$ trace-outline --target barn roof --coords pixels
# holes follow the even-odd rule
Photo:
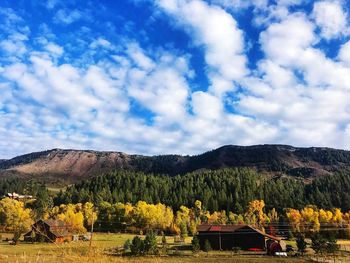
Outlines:
[[[51,227],[67,227],[67,226],[66,222],[65,222],[61,220],[48,219],[46,220],[41,220],[45,223]]]
[[[48,219],[46,220],[40,220],[36,222],[33,226],[39,223],[40,221],[49,226],[49,231],[57,237],[62,237],[70,235],[70,226],[65,222],[61,220]]]
[[[197,227],[197,231],[200,232],[233,232],[243,227],[248,226],[243,224],[231,225],[213,225],[203,224],[205,225],[200,225]]]
[[[267,234],[260,230],[249,225],[244,224],[228,225],[214,225],[204,224],[198,226],[197,229],[198,232],[236,232],[236,231],[245,227],[247,227],[251,229],[251,230],[259,233],[260,234],[265,236],[266,237],[271,239],[280,241],[282,239],[281,238]]]

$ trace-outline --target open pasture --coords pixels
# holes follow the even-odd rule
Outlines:
[[[0,243],[0,262],[8,262],[29,263],[46,262],[50,263],[61,262],[98,262],[102,263],[113,262],[119,263],[138,262],[160,263],[165,262],[170,263],[185,262],[199,262],[203,263],[210,262],[236,262],[249,263],[260,262],[264,263],[291,262],[308,262],[307,259],[293,258],[280,258],[268,257],[264,255],[244,254],[233,255],[231,252],[210,251],[209,254],[202,252],[194,256],[191,251],[178,251],[172,256],[155,256],[133,257],[126,257],[118,256],[116,248],[121,247],[127,239],[132,239],[134,235],[130,234],[118,234],[96,233],[93,238],[91,249],[89,249],[89,241],[73,242],[60,244],[38,243],[21,243],[17,245],[10,245],[4,241]],[[167,243],[170,248],[175,245],[173,237],[167,237]],[[191,243],[191,238],[187,238],[185,242],[187,244]],[[11,235],[2,234],[3,240]],[[161,237],[159,237],[159,243],[161,243]]]

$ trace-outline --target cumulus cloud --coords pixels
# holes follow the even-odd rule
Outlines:
[[[82,18],[83,16],[82,12],[76,9],[72,10],[64,9],[59,9],[54,17],[54,21],[57,23],[61,23],[67,25],[68,25]]]
[[[342,35],[345,35],[349,33],[347,27],[347,14],[343,9],[341,3],[334,1],[321,1],[315,3],[313,9],[313,16],[317,25],[320,27],[322,37],[328,40],[334,38],[338,37]]]
[[[90,48],[95,49],[100,47],[103,48],[107,48],[107,49],[111,47],[112,45],[109,41],[101,37],[99,37],[99,38],[95,40],[90,44]]]
[[[347,42],[341,46],[338,56],[339,59],[348,66],[350,66],[350,41]]]
[[[246,85],[251,94],[242,96],[238,106],[242,112],[267,120],[278,129],[281,136],[280,141],[287,143],[293,141],[303,145],[332,145],[340,148],[342,144],[338,139],[343,137],[343,128],[350,120],[349,112],[350,104],[346,99],[350,94],[350,89],[348,77],[350,73],[349,68],[340,63],[330,60],[321,50],[314,47],[318,42],[313,23],[304,15],[294,14],[287,17],[281,22],[271,24],[261,35],[260,41],[266,57],[259,65],[259,69],[262,74],[263,78],[255,78],[246,80]],[[339,56],[341,60],[346,61],[346,45],[344,45]],[[278,46],[284,49],[275,48]]]
[[[58,45],[57,45],[53,43],[48,43],[45,47],[45,48],[49,53],[54,55],[61,56],[63,53],[64,49]]]
[[[225,85],[220,85],[216,88],[217,79],[221,78],[225,81],[233,81],[238,80],[247,74],[246,62],[246,58],[244,54],[244,46],[243,33],[238,27],[236,20],[228,13],[218,6],[210,6],[203,1],[195,0],[186,1],[168,0],[159,0],[156,4],[166,12],[173,16],[178,24],[186,26],[190,32],[194,37],[194,43],[199,46],[203,46],[205,50],[205,59],[209,67],[209,78],[213,77],[216,81],[210,80],[213,82],[212,91],[219,93],[224,93],[234,88],[233,82],[231,86]]]
[[[70,34],[62,34],[60,24],[69,25],[86,18],[83,9],[59,7],[56,1],[47,1],[47,8],[56,13],[53,21],[40,24],[40,30],[30,30],[24,19],[11,9],[0,9],[0,27],[2,31],[0,40],[0,158],[9,157],[16,154],[56,147],[77,148],[88,148],[148,154],[175,153],[189,154],[197,153],[227,144],[283,143],[304,146],[326,146],[347,148],[350,141],[350,42],[348,38],[347,14],[340,1],[323,1],[315,3],[311,12],[293,6],[302,6],[304,1],[290,0],[273,2],[262,0],[249,1],[157,0],[148,6],[154,10],[153,20],[161,19],[177,31],[183,31],[190,41],[177,45],[176,39],[163,39],[153,42],[145,26],[143,32],[131,32],[126,38],[116,34],[101,33],[93,26],[106,24],[96,20],[86,25]],[[256,18],[249,27],[258,37],[251,39],[252,32],[245,32],[248,22],[240,20],[244,12],[251,12]],[[337,45],[328,46],[331,39],[337,39]],[[151,31],[160,30],[154,22]],[[248,44],[255,40],[254,47]],[[190,54],[195,49],[197,54]]]

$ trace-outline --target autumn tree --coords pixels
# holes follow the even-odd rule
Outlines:
[[[301,216],[300,211],[295,209],[287,209],[286,214],[287,219],[291,227],[293,232],[300,232]]]
[[[301,215],[302,228],[302,232],[309,233],[309,234],[317,232],[320,230],[319,213],[317,210],[317,207],[313,206],[307,206],[303,208],[300,213]]]
[[[276,235],[278,228],[277,230],[279,223],[279,217],[277,212],[275,208],[274,208],[268,212],[267,217],[266,223],[267,223],[269,234],[274,235]]]
[[[32,216],[33,218],[32,211],[29,209],[24,207],[24,203],[19,201],[14,200],[9,198],[5,198],[0,201],[0,221],[3,226],[4,224],[6,231],[10,231],[14,234],[13,239],[16,244],[17,244],[20,237],[25,231],[28,231],[33,223]]]
[[[250,202],[249,203],[248,208],[245,217],[247,222],[261,228],[265,223],[267,218],[267,217],[263,210],[264,210],[265,204],[264,200],[254,200]]]
[[[86,232],[86,228],[84,226],[84,215],[82,211],[82,204],[78,203],[80,204],[73,205],[75,204],[61,205],[59,207],[55,207],[51,210],[50,217],[54,219],[58,219],[63,221],[67,223],[70,227],[73,232],[82,233]]]
[[[91,226],[97,219],[97,213],[95,210],[93,203],[87,202],[82,205],[82,208],[81,212],[83,213],[84,221],[84,225],[88,227],[92,227]]]
[[[175,222],[176,224],[180,229],[180,233],[185,237],[187,236],[188,232],[188,226],[189,228],[191,218],[190,217],[190,210],[189,208],[185,206],[181,206],[179,210],[177,211],[176,216]]]

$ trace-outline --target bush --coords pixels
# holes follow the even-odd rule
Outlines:
[[[238,254],[241,249],[240,247],[233,247],[232,250],[235,254]]]
[[[135,236],[132,241],[130,246],[131,254],[134,255],[139,255],[144,254],[144,242],[139,236]]]
[[[333,253],[333,254],[337,252],[338,251],[340,247],[337,243],[337,241],[334,237],[330,237],[327,239],[326,248],[327,253]]]
[[[131,242],[130,239],[127,239],[125,242],[123,247],[125,251],[129,250],[131,246]]]
[[[326,251],[326,240],[318,233],[317,233],[313,235],[311,239],[312,241],[311,247],[315,252],[317,254],[321,254]]]
[[[152,230],[147,232],[144,242],[144,249],[145,253],[152,255],[154,255],[158,254],[157,238],[155,232],[153,232]]]
[[[195,254],[196,253],[200,250],[200,245],[199,240],[197,236],[194,236],[192,240],[192,250]]]
[[[211,251],[212,247],[211,249],[211,245],[209,241],[210,240],[205,240],[204,244],[203,251],[209,253],[207,252]]]
[[[307,246],[307,244],[305,240],[305,237],[303,235],[299,234],[296,240],[297,247],[299,252],[303,254],[304,254]]]

